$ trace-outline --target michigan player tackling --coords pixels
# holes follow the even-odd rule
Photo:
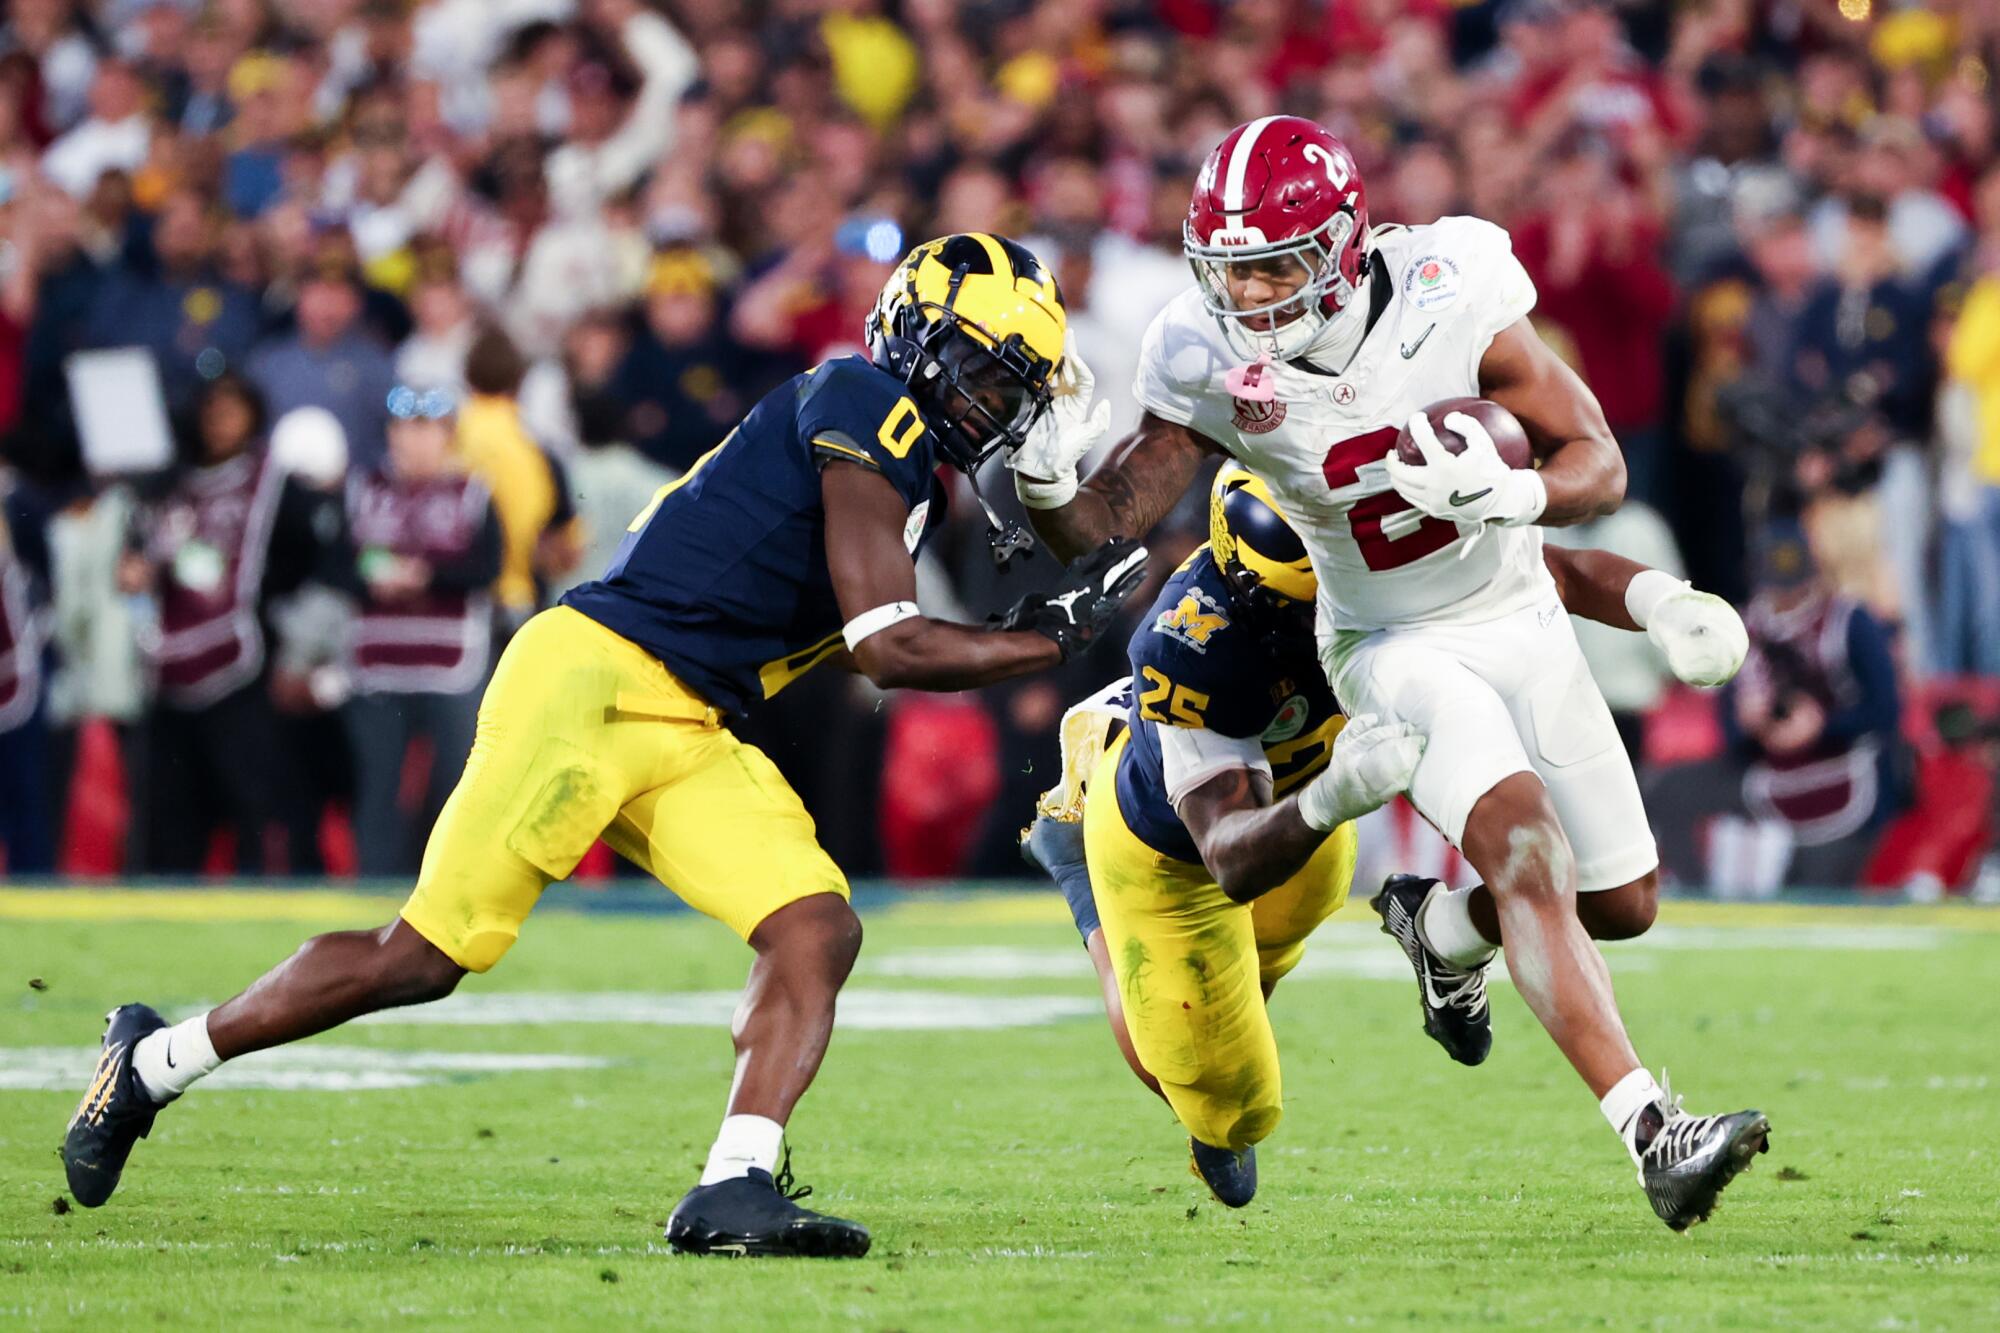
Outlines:
[[[1484,878],[1480,891],[1390,893],[1383,914],[1427,976],[1476,971],[1501,943],[1518,991],[1591,1091],[1629,1153],[1657,1215],[1678,1230],[1707,1216],[1720,1192],[1768,1141],[1763,1114],[1689,1115],[1641,1063],[1625,1031],[1605,966],[1578,914],[1580,894],[1602,920],[1650,921],[1657,890],[1657,853],[1630,762],[1576,644],[1541,553],[1540,525],[1568,525],[1615,509],[1623,498],[1624,462],[1595,397],[1528,323],[1536,293],[1502,229],[1472,217],[1370,229],[1364,185],[1347,148],[1321,125],[1276,115],[1238,126],[1209,156],[1197,177],[1183,239],[1198,282],[1159,314],[1142,345],[1136,392],[1147,414],[1080,490],[1075,465],[1103,434],[1098,419],[1068,407],[1053,435],[1009,459],[1038,531],[1058,554],[1078,554],[1113,536],[1145,533],[1187,487],[1206,454],[1232,455],[1264,479],[1305,543],[1319,580],[1320,662],[1345,709],[1417,726],[1427,741],[1408,796]],[[1639,578],[1612,611],[1626,628],[1661,624],[1732,671],[1744,647],[1734,613],[1670,580]],[[1510,470],[1477,420],[1446,420],[1467,442],[1456,456],[1441,447],[1424,407],[1457,396],[1496,400],[1524,425],[1540,467]],[[1406,427],[1423,457],[1400,461],[1392,446]]]
[[[1142,578],[1143,549],[1115,541],[1075,564],[1061,593],[1023,599],[994,630],[928,620],[916,608],[913,556],[941,516],[940,461],[970,474],[997,448],[1020,448],[1044,418],[1065,357],[1065,310],[1053,279],[1025,248],[989,235],[958,234],[917,247],[893,273],[866,328],[871,356],[832,359],[766,395],[727,438],[638,514],[609,571],[529,622],[510,642],[486,691],[465,772],[433,830],[415,889],[396,920],[379,929],[320,935],[231,1001],[172,1026],[141,1003],[111,1012],[98,1065],[62,1145],[70,1190],[85,1207],[104,1204],[159,1111],[224,1060],[306,1037],[375,1010],[439,999],[504,956],[545,887],[568,874],[600,835],[692,906],[730,926],[757,954],[732,1029],[738,1056],[725,1119],[700,1180],[674,1210],[666,1235],[681,1252],[856,1256],[869,1247],[865,1228],[799,1207],[779,1166],[783,1125],[819,1067],[861,934],[842,873],[817,843],[812,819],[769,758],[731,733],[728,723],[818,664],[840,659],[881,685],[955,691],[1053,666],[1097,633]]]
[[[1354,819],[1406,787],[1424,746],[1412,727],[1359,718],[1345,726],[1316,659],[1312,614],[1318,588],[1301,539],[1278,512],[1267,485],[1233,463],[1218,473],[1210,505],[1210,541],[1173,574],[1129,643],[1132,674],[1074,707],[1063,722],[1063,782],[1043,798],[1023,852],[1060,885],[1101,981],[1115,1039],[1139,1079],[1169,1102],[1188,1131],[1193,1168],[1221,1202],[1237,1208],[1249,1202],[1258,1186],[1254,1145],[1270,1135],[1283,1113],[1279,1060],[1265,1008],[1275,984],[1301,960],[1306,937],[1347,900],[1355,861]],[[1544,554],[1567,606],[1600,617],[1645,568],[1606,552],[1548,547]],[[1426,1008],[1426,1028],[1455,1053],[1484,1052],[1491,1028],[1482,970],[1426,982],[1449,992],[1437,1013]],[[1674,668],[1699,675],[1700,664],[1670,653]],[[1396,876],[1390,890],[1428,882]]]

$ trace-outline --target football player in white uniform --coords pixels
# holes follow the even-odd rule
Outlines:
[[[1266,117],[1233,130],[1207,159],[1197,180],[1183,241],[1198,281],[1157,317],[1143,343],[1137,389],[1146,417],[1079,488],[1076,464],[1104,435],[1106,410],[1091,408],[1088,371],[1071,356],[1053,410],[1009,464],[1040,536],[1065,560],[1116,536],[1141,537],[1182,494],[1208,453],[1232,455],[1264,479],[1307,544],[1319,582],[1320,659],[1344,709],[1416,725],[1428,740],[1408,796],[1484,878],[1472,890],[1392,877],[1375,904],[1417,967],[1429,1031],[1459,1059],[1476,1064],[1490,1040],[1482,969],[1501,942],[1519,992],[1595,1095],[1635,1161],[1654,1210],[1677,1231],[1708,1216],[1720,1191],[1768,1141],[1762,1113],[1687,1114],[1633,1052],[1593,937],[1629,937],[1651,925],[1657,893],[1657,853],[1631,766],[1579,650],[1541,551],[1540,525],[1568,525],[1615,509],[1624,495],[1624,462],[1593,394],[1526,321],[1536,294],[1501,228],[1468,216],[1369,230],[1364,187],[1348,149],[1322,127],[1297,117]],[[1720,600],[1653,571],[1630,579],[1619,604],[1581,613],[1650,633],[1684,680],[1711,685],[1732,676],[1748,645],[1739,618]],[[1456,456],[1440,446],[1424,407],[1466,395],[1503,405],[1525,426],[1540,467],[1510,469],[1478,421],[1461,413],[1444,422],[1467,442]],[[1424,462],[1402,463],[1393,448],[1406,423]]]

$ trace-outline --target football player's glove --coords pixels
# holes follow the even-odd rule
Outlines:
[[[1003,462],[1013,472],[1016,492],[1023,505],[1032,509],[1054,509],[1069,504],[1078,490],[1078,466],[1110,429],[1110,403],[1094,400],[1094,375],[1077,350],[1073,331],[1066,331],[1062,361],[1052,388],[1051,406],[1029,429],[1023,447],[1003,451]]]
[[[1327,767],[1298,793],[1299,812],[1308,826],[1325,832],[1375,809],[1407,789],[1425,749],[1426,738],[1411,724],[1382,722],[1375,714],[1363,714],[1349,719],[1337,737]]]
[[[1393,448],[1385,458],[1386,473],[1394,489],[1420,511],[1432,517],[1457,522],[1501,524],[1511,526],[1533,523],[1547,506],[1546,485],[1533,469],[1513,469],[1501,458],[1489,433],[1477,419],[1465,413],[1448,414],[1443,424],[1466,441],[1463,451],[1454,455],[1443,446],[1425,412],[1412,415],[1407,427],[1425,462],[1418,464],[1404,463]]]
[[[1063,586],[1054,593],[1030,593],[992,623],[1000,630],[1033,630],[1055,641],[1065,662],[1111,624],[1120,606],[1143,582],[1148,554],[1146,548],[1126,538],[1114,538],[1069,566]]]
[[[1702,688],[1718,686],[1731,680],[1742,666],[1749,649],[1747,631],[1738,613],[1721,597],[1694,589],[1690,584],[1658,570],[1647,570],[1634,577],[1626,592],[1627,610],[1665,657],[1677,680]]]

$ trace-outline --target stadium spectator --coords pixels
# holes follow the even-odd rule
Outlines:
[[[1661,232],[1641,191],[1617,178],[1615,162],[1589,140],[1578,140],[1551,165],[1548,198],[1553,205],[1520,221],[1514,233],[1515,251],[1538,286],[1537,318],[1560,327],[1568,335],[1585,381],[1592,384],[1628,461],[1628,494],[1644,501],[1657,501],[1662,466],[1660,429],[1664,388],[1663,349],[1677,294],[1659,257]],[[1591,199],[1589,209],[1573,207],[1564,201]]]
[[[90,195],[105,172],[115,171],[131,175],[147,162],[152,140],[152,126],[145,109],[146,87],[128,62],[115,59],[99,62],[89,88],[89,115],[50,144],[42,156],[41,171],[78,199]]]
[[[1777,146],[1767,91],[1768,75],[1756,62],[1739,53],[1723,53],[1704,62],[1696,78],[1700,96],[1693,105],[1700,125],[1690,154],[1673,167],[1675,204],[1669,231],[1670,266],[1679,285],[1690,286],[1705,279],[1735,251],[1735,198],[1747,181],[1785,179],[1773,160]]]
[[[0,869],[13,876],[47,875],[55,869],[53,816],[49,796],[49,761],[44,650],[47,633],[45,516],[31,495],[0,470]]]
[[[479,698],[487,677],[493,637],[491,589],[501,569],[501,531],[486,486],[464,466],[455,443],[457,399],[450,391],[398,387],[390,394],[387,466],[358,476],[347,489],[347,520],[357,555],[354,577],[359,603],[350,649],[353,696],[344,711],[356,763],[356,834],[360,873],[373,877],[408,876],[418,868],[424,836],[457,779],[471,746]],[[428,744],[428,776],[420,808],[407,810],[399,800],[411,742]]]
[[[476,336],[467,354],[466,377],[469,395],[457,411],[457,445],[467,470],[486,484],[498,517],[502,539],[500,567],[493,589],[500,631],[508,636],[541,607],[547,578],[567,573],[576,564],[575,534],[568,494],[555,461],[525,429],[517,400],[528,367],[507,334],[490,327]]]
[[[1837,591],[1821,576],[1799,525],[1780,520],[1766,533],[1759,547],[1759,589],[1745,616],[1752,643],[1743,671],[1720,696],[1719,713],[1731,745],[1725,756],[1662,771],[1649,786],[1649,803],[1665,867],[1684,884],[1708,882],[1700,828],[1718,815],[1750,822],[1791,848],[1782,872],[1792,882],[1825,888],[1858,884],[1881,826],[1904,804],[1900,692],[1887,634],[1860,601]]]
[[[1940,451],[1943,540],[1941,553],[1940,670],[2000,674],[2000,167],[1988,170],[1978,186],[1979,241],[1973,256],[1974,275],[1968,287],[1953,296],[1960,304],[1941,308],[1936,325],[1944,374],[1936,414]]]
[[[1928,415],[1922,380],[1927,368],[1924,310],[1903,277],[1881,197],[1860,194],[1848,202],[1837,263],[1800,310],[1793,377],[1811,399],[1841,397],[1881,411],[1898,431],[1917,432]]]
[[[591,61],[574,66],[569,83],[569,111],[565,142],[549,154],[546,167],[551,201],[558,217],[571,218],[592,213],[612,198],[628,192],[674,145],[675,106],[698,74],[696,54],[665,16],[634,0],[590,0],[584,7],[594,30],[616,42],[638,73],[639,85],[628,101],[607,64]]]
[[[463,394],[466,357],[478,329],[475,305],[460,283],[456,258],[447,247],[433,239],[421,238],[412,248],[413,273],[407,299],[415,329],[396,351],[394,369],[400,383],[444,389]]]
[[[649,266],[641,325],[605,391],[623,407],[619,431],[634,447],[660,465],[680,472],[717,444],[768,385],[799,367],[788,358],[756,358],[723,327],[718,279],[711,261],[698,248],[676,247],[660,251]]]
[[[379,464],[384,454],[384,402],[395,381],[393,363],[388,353],[362,325],[363,293],[351,251],[338,240],[320,244],[297,291],[296,334],[262,344],[251,358],[248,371],[278,416],[303,406],[325,407],[341,423],[354,464],[363,468]]]
[[[157,694],[147,718],[134,865],[141,870],[186,875],[204,868],[212,832],[226,824],[235,831],[237,867],[269,873],[307,873],[319,868],[315,821],[305,798],[304,757],[279,743],[278,719],[268,690],[268,600],[298,585],[316,563],[315,504],[306,502],[262,453],[265,405],[255,386],[240,376],[226,372],[200,391],[185,428],[188,459],[163,500],[149,507],[141,526],[143,543],[127,556],[119,576],[123,592],[152,595],[157,605],[155,630],[144,639],[157,680]]]
[[[1933,323],[1933,342],[1945,368],[1934,406],[1934,441],[1937,458],[1939,528],[1937,622],[1931,666],[1941,674],[2000,675],[2000,467],[1983,453],[1986,436],[1983,387],[2000,384],[2000,359],[1981,369],[1984,357],[2000,358],[2000,304],[1989,291],[1973,315],[1988,322],[1983,349],[1972,337],[1977,325],[1961,339],[1964,293],[1955,293],[1940,302]]]
[[[324,408],[306,406],[280,417],[271,428],[269,450],[272,463],[285,472],[303,510],[309,513],[315,546],[311,568],[298,588],[271,598],[267,616],[272,630],[270,692],[279,712],[280,742],[295,753],[312,758],[304,770],[309,808],[321,812],[332,802],[352,807],[354,780],[351,750],[338,710],[352,693],[349,658],[355,620],[351,573],[354,558],[343,501],[350,473],[345,438],[337,420]]]
[[[1883,226],[1880,242],[1892,272],[1912,281],[1924,280],[1960,246],[1967,230],[1964,215],[1932,187],[1938,161],[1917,124],[1885,115],[1874,118],[1863,129],[1848,171],[1845,191],[1825,197],[1811,214],[1814,238],[1822,265],[1839,271],[1848,262],[1852,239],[1847,233],[1858,214]],[[1856,207],[1861,200],[1868,200],[1864,214]]]
[[[609,566],[632,520],[676,474],[640,451],[620,434],[625,418],[616,401],[608,401],[605,392],[627,338],[618,320],[601,314],[582,320],[570,334],[564,362],[573,385],[581,448],[566,464],[570,493],[581,534],[580,555],[572,571],[552,583],[551,596],[576,583],[602,575]]]
[[[108,269],[93,294],[84,335],[85,345],[102,348],[141,345],[153,353],[170,406],[185,408],[200,387],[224,369],[241,369],[259,332],[256,304],[250,293],[221,277],[214,266],[215,244],[219,220],[210,200],[190,188],[168,194],[151,224],[149,236]]]

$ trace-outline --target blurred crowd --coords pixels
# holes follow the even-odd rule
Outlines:
[[[12,0],[0,38],[0,609],[0,837],[9,870],[407,873],[463,749],[492,650],[535,606],[601,568],[630,515],[785,376],[858,346],[863,316],[907,243],[957,229],[1019,236],[1056,266],[1079,339],[1124,429],[1140,334],[1189,276],[1178,243],[1194,168],[1233,123],[1280,110],[1319,118],[1354,148],[1379,222],[1470,212],[1506,225],[1541,294],[1535,322],[1595,387],[1629,458],[1626,510],[1572,537],[1677,569],[1752,610],[1756,668],[1721,700],[1675,695],[1637,640],[1600,639],[1595,664],[1672,829],[1689,828],[1669,862],[1688,882],[1723,877],[1709,846],[1798,878],[1957,887],[1978,877],[1992,825],[1993,682],[2000,679],[2000,0],[234,0]],[[972,696],[879,698],[857,679],[819,672],[746,721],[805,795],[836,858],[856,874],[1018,874],[1013,833],[1056,768],[1055,727],[1065,704],[1119,670],[1115,644],[1055,675]],[[172,467],[126,478],[93,467],[72,392],[77,354],[129,346],[151,354],[179,457]],[[928,610],[978,619],[1050,573],[995,571],[970,503],[922,574]],[[1156,540],[1162,570],[1202,536],[1198,501]]]

